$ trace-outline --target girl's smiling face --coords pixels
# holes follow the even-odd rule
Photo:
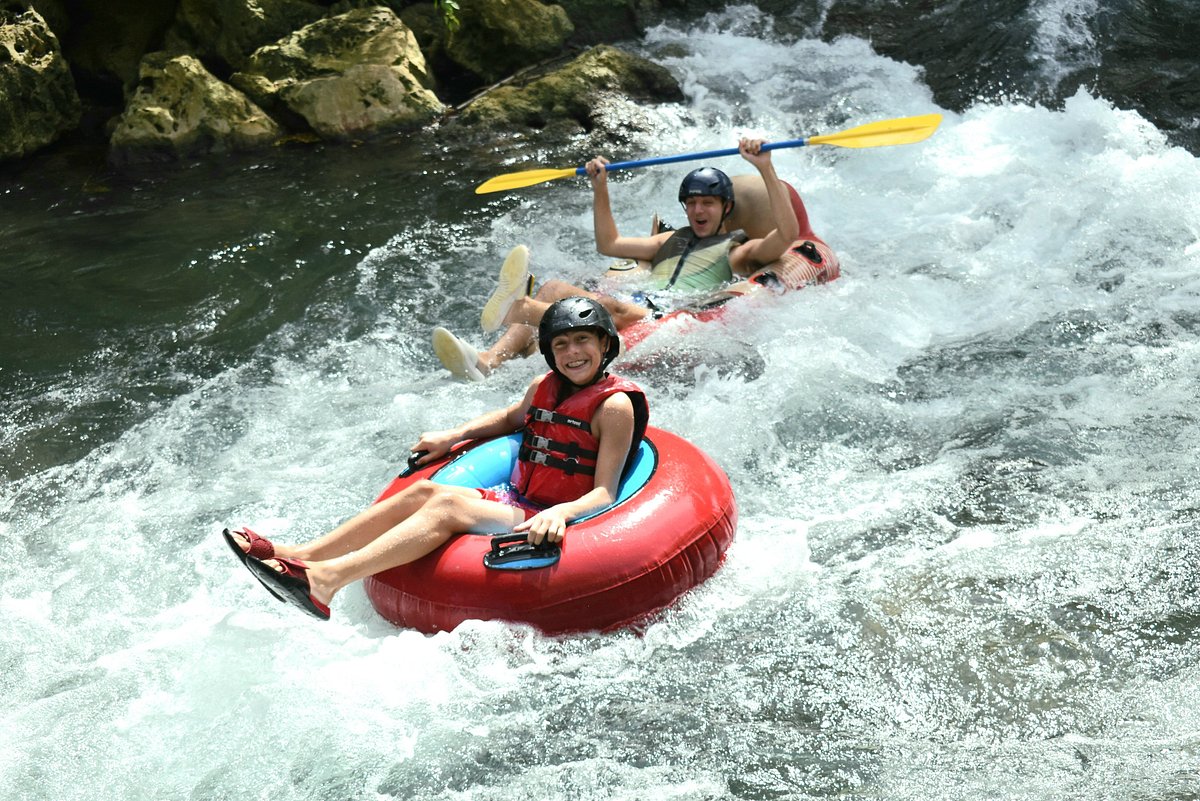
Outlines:
[[[551,341],[551,349],[559,372],[572,383],[578,386],[586,386],[595,378],[607,349],[607,336],[590,329],[574,329],[555,336]]]

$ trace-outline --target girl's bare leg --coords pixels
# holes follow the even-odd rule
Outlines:
[[[524,511],[507,505],[482,499],[475,489],[434,484],[436,488],[417,510],[357,548],[334,557],[305,559],[308,565],[307,574],[312,597],[327,605],[338,591],[353,582],[387,569],[414,561],[438,548],[455,534],[466,532],[509,531],[524,519]],[[365,525],[351,530],[356,537],[371,528]],[[350,535],[343,535],[342,543],[349,541]],[[270,559],[265,563],[278,568]]]
[[[419,510],[436,492],[447,487],[427,480],[421,480],[414,483],[387,499],[372,505],[327,533],[311,541],[295,545],[275,545],[277,555],[301,559],[305,561],[331,559],[360,549]]]

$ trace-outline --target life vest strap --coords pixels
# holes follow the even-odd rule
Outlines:
[[[567,416],[547,409],[536,407],[532,407],[529,411],[529,416],[533,421],[555,423],[569,426],[581,430],[586,431],[590,433],[590,422]]]
[[[518,451],[518,458],[524,461],[557,469],[562,471],[568,475],[580,474],[585,475],[595,475],[595,466],[582,463],[577,459],[572,457],[560,458],[544,451],[536,450],[523,444]]]
[[[523,436],[522,446],[541,451],[552,451],[564,454],[569,458],[585,458],[593,461],[598,458],[598,452],[581,447],[578,443],[558,441],[547,437],[535,435],[526,430]]]

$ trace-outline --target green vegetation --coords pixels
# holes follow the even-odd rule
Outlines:
[[[441,14],[447,30],[451,32],[457,30],[460,25],[460,20],[458,14],[460,10],[459,3],[455,0],[434,0],[434,6]]]

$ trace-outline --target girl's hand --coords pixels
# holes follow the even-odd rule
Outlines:
[[[458,440],[456,432],[449,430],[422,433],[417,443],[410,448],[411,452],[427,451],[427,455],[417,461],[417,465],[423,465],[436,460],[445,455]]]
[[[528,532],[528,542],[535,545],[540,543],[544,540],[549,543],[557,543],[562,541],[565,536],[567,525],[566,517],[561,512],[557,511],[558,507],[549,507],[514,527],[514,533]]]

